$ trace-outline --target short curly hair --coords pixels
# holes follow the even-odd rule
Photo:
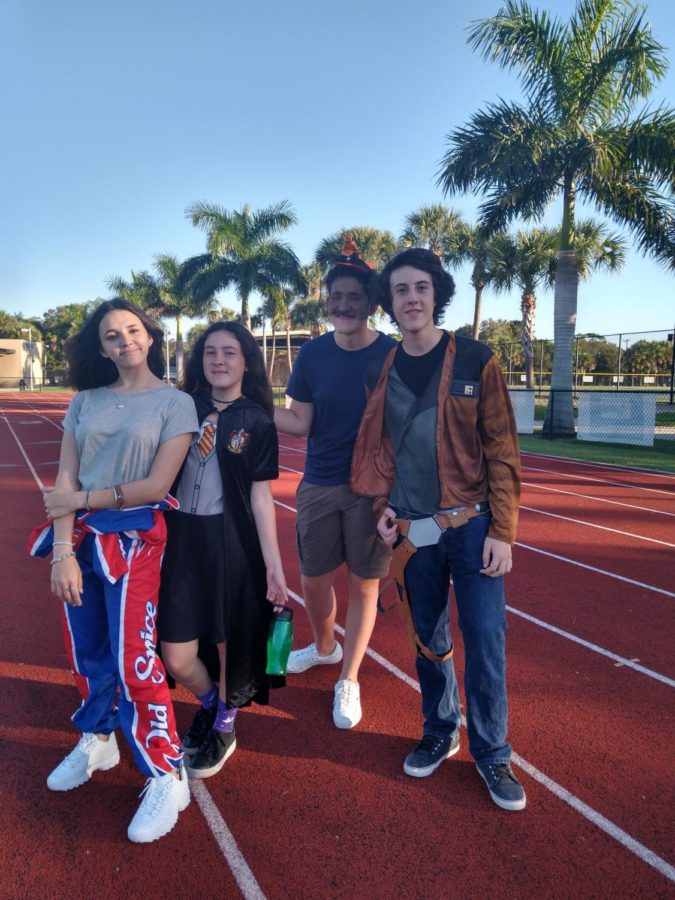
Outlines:
[[[440,259],[437,254],[427,249],[421,248],[410,248],[399,253],[388,262],[378,277],[377,290],[377,300],[394,325],[398,325],[393,313],[390,279],[393,272],[398,269],[407,266],[423,271],[431,276],[434,292],[434,307],[433,318],[434,324],[438,326],[442,320],[446,308],[449,304],[455,292],[455,283],[453,278],[443,267]]]

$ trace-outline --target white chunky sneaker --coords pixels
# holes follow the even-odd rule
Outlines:
[[[128,837],[131,841],[141,843],[151,842],[169,833],[177,822],[179,813],[186,809],[191,799],[186,769],[182,766],[177,770],[179,778],[172,773],[153,777],[148,779],[141,794],[142,801],[128,828]]]
[[[341,661],[343,657],[343,653],[341,645],[336,640],[334,649],[328,656],[322,656],[317,653],[315,642],[302,649],[290,653],[287,666],[287,674],[299,674],[315,666],[335,664]]]
[[[83,733],[77,745],[51,773],[48,777],[47,784],[48,788],[54,791],[68,791],[80,786],[88,781],[94,771],[111,769],[119,763],[120,758],[118,746],[113,732],[106,741],[100,740],[94,733]]]
[[[333,709],[333,720],[336,727],[343,729],[353,728],[362,719],[362,712],[360,700],[360,688],[358,683],[347,679],[337,681],[334,689],[335,693]]]

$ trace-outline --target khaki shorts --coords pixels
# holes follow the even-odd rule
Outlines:
[[[302,575],[319,576],[334,571],[344,562],[352,573],[363,579],[375,579],[384,577],[388,572],[392,551],[377,538],[376,520],[370,499],[353,494],[347,485],[326,486],[309,484],[301,480],[296,497],[297,514],[296,527],[297,545]]]

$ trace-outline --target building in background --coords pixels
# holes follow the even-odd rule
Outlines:
[[[0,388],[8,388],[15,389],[20,387],[20,383],[23,379],[25,388],[29,390],[41,387],[43,383],[43,343],[39,341],[3,338],[0,341]]]

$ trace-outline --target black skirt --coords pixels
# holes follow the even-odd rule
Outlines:
[[[236,529],[230,528],[229,538],[225,547],[226,520],[224,514],[200,516],[171,511],[166,517],[168,536],[162,567],[158,612],[158,634],[161,641],[177,643],[199,640],[199,655],[214,682],[219,681],[220,667],[216,644],[227,640],[226,667],[226,686],[227,702],[234,707],[246,706],[252,701],[261,704],[269,703],[269,689],[285,686],[285,677],[266,675],[266,645],[272,607],[265,597],[265,575],[264,568],[257,579],[251,570]],[[255,588],[258,580],[263,587]]]
[[[226,584],[225,579],[224,526],[222,514],[203,516],[172,512],[166,516],[168,535],[162,567],[158,612],[158,633],[161,641],[180,643],[205,638],[216,644],[227,640]]]

